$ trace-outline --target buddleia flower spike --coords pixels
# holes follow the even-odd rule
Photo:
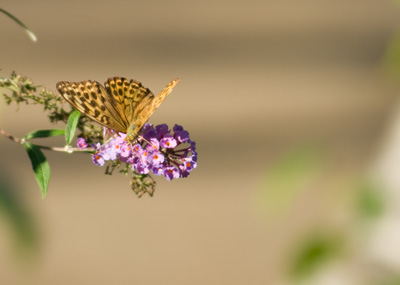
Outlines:
[[[130,168],[134,174],[131,182],[132,188],[140,196],[146,193],[153,195],[155,183],[149,173],[163,176],[168,180],[187,177],[192,170],[197,167],[197,160],[196,143],[189,138],[189,133],[180,126],[176,124],[171,131],[165,123],[155,127],[146,123],[153,113],[167,97],[178,83],[180,79],[174,79],[156,96],[139,82],[120,77],[112,77],[105,82],[104,87],[96,81],[69,82],[63,81],[57,83],[57,89],[66,100],[75,108],[88,117],[111,131],[105,143],[98,142],[92,145],[96,152],[92,156],[93,163],[100,166],[109,163],[107,173],[112,173],[113,169],[125,163],[125,168],[120,172],[127,173]],[[78,146],[84,148],[88,146],[83,138],[78,138]]]

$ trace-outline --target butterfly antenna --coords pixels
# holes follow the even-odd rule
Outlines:
[[[152,148],[156,148],[156,146],[154,145],[142,136],[141,135],[137,136],[142,139],[148,143],[150,145],[154,147]]]

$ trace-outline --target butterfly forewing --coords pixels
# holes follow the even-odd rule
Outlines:
[[[172,91],[174,87],[178,84],[180,79],[174,79],[155,97],[152,104],[153,112],[157,109],[162,102],[163,102]]]
[[[105,89],[98,82],[87,80],[89,81],[77,82],[68,82],[64,81],[57,83],[57,89],[68,102],[78,110],[96,122],[108,128],[121,132],[126,132],[129,122],[123,118],[113,97],[108,95]]]
[[[145,104],[142,102],[139,103],[137,110],[135,113],[136,122],[135,120],[136,127],[140,130],[140,129],[147,121],[150,117],[160,105],[167,97],[178,83],[180,79],[173,79],[156,97],[152,96],[151,98],[151,102]]]

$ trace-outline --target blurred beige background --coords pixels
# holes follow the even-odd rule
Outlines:
[[[104,169],[94,166],[88,156],[46,152],[53,173],[48,194],[42,201],[27,155],[20,146],[0,137],[1,174],[14,184],[38,231],[39,247],[31,259],[17,257],[13,248],[12,228],[7,218],[0,216],[0,284],[289,284],[293,282],[288,273],[293,252],[300,240],[313,231],[319,231],[329,236],[331,231],[344,233],[351,241],[346,245],[351,248],[339,262],[349,266],[337,266],[305,284],[365,284],[371,258],[359,253],[369,244],[360,233],[354,233],[353,184],[372,172],[384,149],[385,138],[390,136],[392,119],[397,110],[397,87],[382,69],[382,60],[399,24],[399,8],[394,1],[353,0],[349,1],[75,1],[3,1],[1,7],[19,18],[37,34],[38,42],[32,44],[21,28],[4,15],[0,14],[1,76],[7,76],[14,70],[31,78],[34,82],[54,91],[59,80],[78,81],[89,79],[104,82],[109,76],[122,76],[138,80],[157,94],[172,78],[181,77],[181,82],[152,118],[151,123],[182,124],[198,144],[198,167],[188,178],[171,182],[159,177],[155,196],[138,199],[130,189],[128,177],[103,175]],[[20,137],[32,130],[65,126],[50,124],[39,106],[7,107],[2,101],[0,127]],[[281,160],[302,148],[310,150],[313,167],[306,169],[306,182],[283,193],[279,192],[290,173],[278,179],[271,172]],[[395,260],[389,265],[380,259],[379,268],[389,266],[395,273],[400,267],[400,262]],[[49,144],[64,145],[62,140],[52,140]]]

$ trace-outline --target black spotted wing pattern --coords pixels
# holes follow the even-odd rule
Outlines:
[[[98,82],[87,80],[89,81],[77,82],[72,82],[60,81],[56,86],[58,90],[69,103],[78,110],[96,122],[108,128],[121,132],[126,132],[129,125],[129,122],[123,117],[113,97],[108,95],[105,89]]]
[[[139,131],[158,107],[166,98],[179,81],[179,79],[174,79],[156,96],[147,88],[143,87],[140,82],[120,77],[112,77],[105,82],[104,87],[96,81],[70,82],[64,81],[58,82],[56,86],[61,95],[75,108],[96,122],[108,128],[119,132],[126,133],[130,132],[129,137],[135,137]]]

